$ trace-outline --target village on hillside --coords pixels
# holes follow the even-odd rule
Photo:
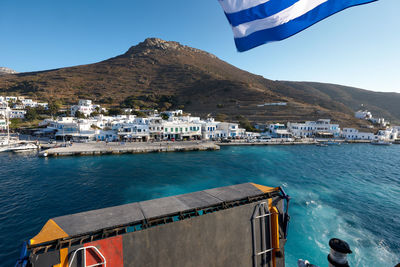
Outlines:
[[[11,96],[0,96],[0,131],[5,131],[14,120],[23,121],[40,113],[48,114],[47,118],[40,120],[34,128],[23,129],[23,133],[27,134],[33,138],[45,138],[57,140],[77,142],[102,141],[109,142],[130,142],[206,140],[224,142],[238,142],[244,140],[248,142],[268,142],[274,140],[291,142],[295,140],[324,139],[340,139],[350,141],[370,142],[375,140],[395,142],[400,136],[400,126],[392,126],[382,118],[374,118],[370,111],[355,111],[355,117],[361,120],[367,120],[371,122],[371,128],[376,127],[376,132],[372,132],[372,128],[364,132],[354,128],[347,128],[341,129],[339,124],[332,123],[330,119],[320,119],[316,121],[277,123],[258,124],[247,127],[235,122],[218,121],[212,117],[204,118],[193,116],[181,110],[168,111],[123,109],[115,110],[103,108],[99,105],[94,104],[91,100],[81,100],[67,110],[60,110],[66,112],[61,116],[54,116],[61,111],[46,103],[38,102],[23,97]]]

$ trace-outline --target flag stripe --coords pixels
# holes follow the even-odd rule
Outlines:
[[[258,31],[242,38],[235,38],[235,43],[238,51],[243,52],[260,45],[274,41],[277,41],[285,39],[300,32],[305,29],[322,20],[338,12],[350,7],[370,3],[378,0],[348,0],[344,1],[330,0],[313,9],[309,12],[287,23],[279,25],[279,26]]]
[[[224,10],[227,14],[233,13],[248,9],[270,1],[270,0],[222,0],[218,0],[220,4]]]
[[[328,1],[329,0],[299,0],[299,1],[282,11],[274,15],[267,17],[263,19],[256,20],[241,24],[233,28],[234,38],[240,38],[245,37],[253,33],[258,31],[276,27],[283,24],[302,16],[320,5]]]
[[[241,24],[246,23],[258,19],[262,19],[273,15],[289,7],[297,2],[299,0],[284,0],[286,1],[278,0],[271,0],[267,2],[254,7],[249,8],[235,13],[226,13],[228,20],[232,26],[237,26]]]

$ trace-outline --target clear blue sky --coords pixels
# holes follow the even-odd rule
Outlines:
[[[97,62],[124,53],[127,49],[148,37],[156,37],[177,42],[205,50],[238,67],[274,80],[319,81],[353,86],[378,91],[395,91],[400,93],[400,0],[383,0],[362,6],[351,8],[337,14],[286,40],[265,45],[244,53],[236,52],[230,27],[217,0],[156,0],[0,0],[0,66],[8,67],[20,72],[50,69]]]

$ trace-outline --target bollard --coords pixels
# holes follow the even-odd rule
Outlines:
[[[330,249],[331,248],[329,256],[328,254],[329,267],[349,267],[349,265],[347,259],[347,254],[351,254],[352,252],[347,242],[344,241],[336,238],[332,238],[329,242]]]

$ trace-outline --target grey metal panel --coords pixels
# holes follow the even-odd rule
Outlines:
[[[143,220],[145,218],[149,219],[175,213],[197,208],[202,208],[220,203],[224,201],[232,201],[262,194],[263,192],[248,182],[243,184],[217,188],[181,195],[151,200],[135,203],[113,207],[69,215],[59,217],[52,219],[70,236],[72,236],[97,231],[103,229],[131,223]]]
[[[263,192],[251,184],[250,183],[246,183],[246,184],[235,185],[231,186],[216,188],[203,191],[223,201],[231,201],[241,199],[248,197],[259,195],[263,194]]]
[[[173,197],[168,197],[164,198],[156,199],[140,202],[139,203],[139,204],[146,219],[150,219],[153,218],[167,215],[173,213],[189,210],[190,208],[187,206],[176,197],[172,196]]]
[[[70,236],[77,235],[95,231],[107,228],[130,223],[143,220],[144,216],[140,208],[138,203],[129,204],[96,210],[69,215],[59,217],[52,219]]]
[[[213,267],[226,266],[235,267],[252,266],[253,262],[253,255],[251,219],[254,209],[257,203],[252,203],[180,221],[157,226],[123,235],[123,243],[124,267],[133,267],[137,266],[146,267],[156,266],[173,267],[177,266],[190,267]],[[266,265],[261,265],[261,260],[258,260],[259,266],[273,267],[268,255]],[[277,259],[277,267],[284,267],[284,257]]]
[[[202,208],[218,204],[222,202],[220,199],[216,198],[209,194],[205,192],[201,191],[197,192],[181,195],[176,196],[176,198],[186,205],[188,207],[191,209],[200,208]]]

